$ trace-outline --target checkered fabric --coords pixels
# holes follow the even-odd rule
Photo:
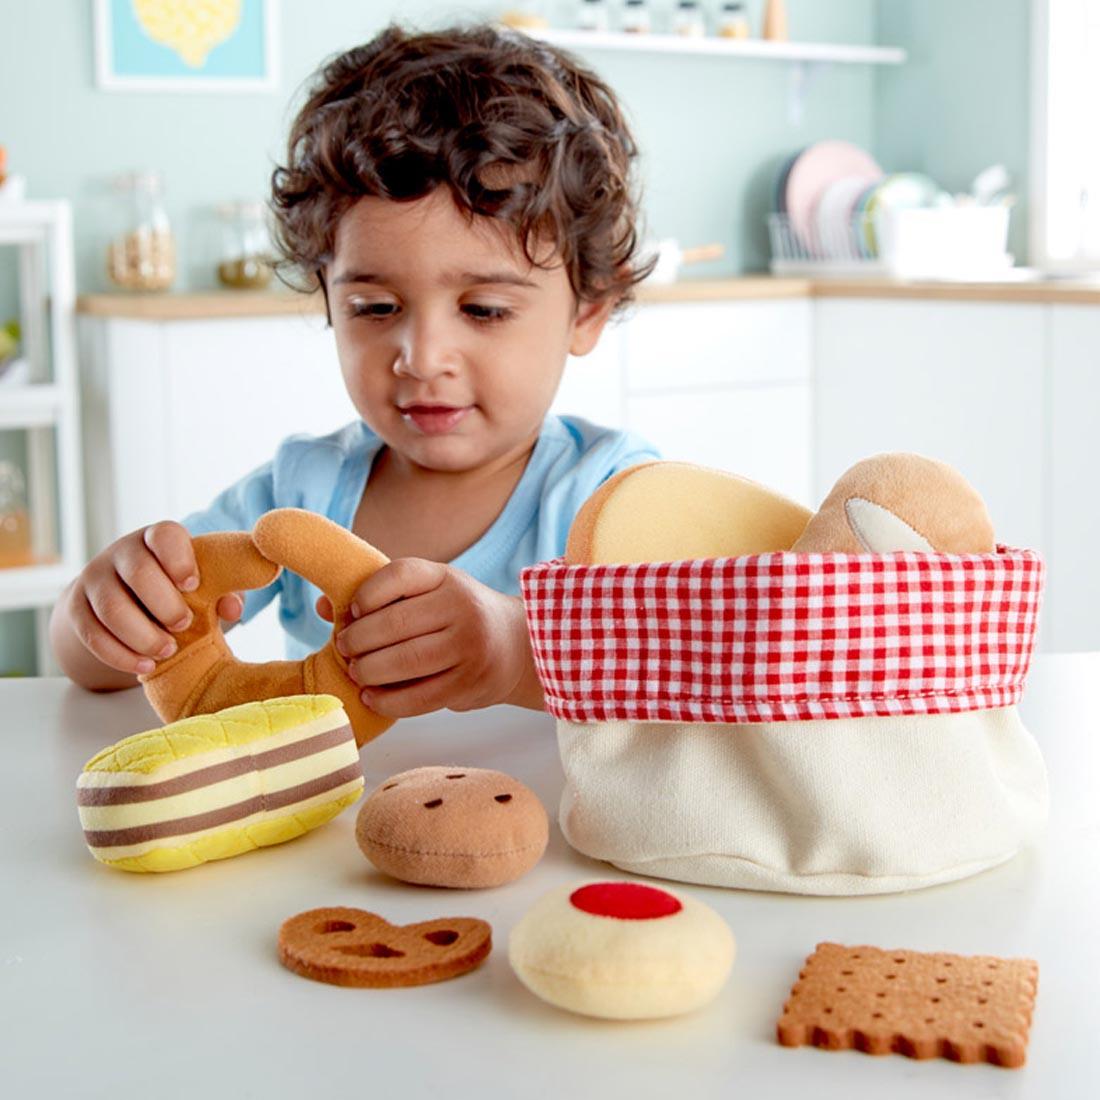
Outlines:
[[[571,566],[558,559],[523,570],[521,582],[536,663],[549,711],[559,718],[579,722],[616,720],[732,723],[944,713],[1008,706],[1019,701],[1033,648],[1045,567],[1039,553],[1000,546],[991,554],[960,555],[902,552],[888,554],[782,553],[661,563]]]

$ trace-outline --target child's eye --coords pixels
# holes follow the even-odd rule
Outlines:
[[[512,316],[512,310],[505,307],[489,306],[474,304],[468,304],[463,308],[472,319],[481,323],[489,323],[504,320]]]
[[[383,320],[388,319],[394,315],[397,307],[393,303],[375,302],[371,303],[365,302],[352,302],[350,306],[351,317],[365,317],[372,320]]]

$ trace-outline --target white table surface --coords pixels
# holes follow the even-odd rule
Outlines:
[[[1053,817],[1042,847],[970,880],[908,894],[858,899],[819,899],[680,886],[720,910],[736,932],[739,959],[719,1000],[692,1016],[641,1023],[595,1021],[559,1011],[532,997],[512,974],[505,955],[509,930],[538,896],[559,883],[624,874],[571,852],[555,826],[543,861],[520,881],[498,889],[464,892],[406,886],[378,874],[360,855],[353,836],[355,811],[293,843],[171,875],[131,875],[96,864],[84,848],[73,791],[76,774],[95,750],[157,722],[138,691],[99,697],[51,679],[0,682],[0,728],[6,757],[0,775],[0,1094],[15,1097],[392,1097],[716,1097],[1083,1097],[1100,1096],[1100,858],[1100,654],[1040,658],[1021,710],[1045,753],[1051,776]],[[902,948],[1035,957],[1040,963],[1040,985],[1027,1066],[1020,1070],[778,1047],[774,1024],[801,962],[819,940]],[[274,943],[282,919],[325,904],[373,909],[395,923],[462,914],[486,919],[494,926],[494,952],[477,972],[449,982],[407,990],[349,990],[303,980],[278,965]],[[496,767],[525,781],[555,810],[562,779],[550,718],[509,708],[464,715],[445,714],[401,722],[363,751],[368,790],[393,773],[422,764]]]

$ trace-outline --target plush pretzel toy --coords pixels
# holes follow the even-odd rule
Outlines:
[[[194,537],[193,542],[200,579],[198,590],[182,594],[194,618],[190,627],[176,635],[179,651],[140,679],[155,713],[166,723],[195,714],[212,713],[239,703],[302,694],[331,694],[340,699],[351,722],[359,747],[388,728],[393,720],[379,716],[362,704],[357,686],[348,675],[346,660],[335,650],[335,637],[351,620],[349,606],[359,585],[388,561],[386,556],[347,530],[318,514],[290,508],[269,511],[258,520],[252,532],[222,532]],[[333,633],[324,647],[301,661],[242,662],[235,657],[226,643],[215,608],[221,595],[262,587],[275,579],[284,565],[320,587],[333,605]]]

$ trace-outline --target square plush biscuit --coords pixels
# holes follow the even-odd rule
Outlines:
[[[830,1050],[855,1049],[872,1054],[900,1053],[918,1059],[941,1057],[965,1063],[984,1061],[1014,1069],[1024,1064],[1038,978],[1038,964],[1031,960],[921,952],[821,943],[806,961],[777,1024],[777,1040],[784,1046],[814,1045]]]

